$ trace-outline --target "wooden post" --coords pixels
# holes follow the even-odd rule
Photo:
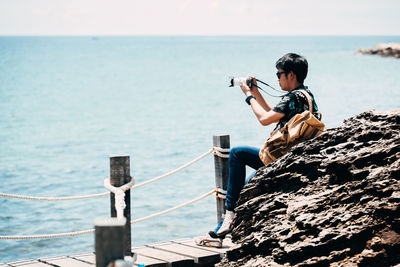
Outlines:
[[[115,218],[101,218],[95,220],[95,245],[96,263],[96,267],[106,267],[112,261],[119,259],[124,259],[124,244],[125,237],[124,228],[126,224],[126,218],[119,219]]]
[[[110,183],[112,186],[119,187],[127,183],[131,180],[130,171],[130,159],[129,155],[110,155]],[[124,210],[124,217],[126,218],[126,222],[124,235],[125,241],[125,246],[124,244],[125,251],[124,256],[132,256],[131,247],[131,226],[130,222],[131,218],[130,190],[125,191],[125,199],[126,207]],[[114,193],[110,193],[111,205],[111,217],[117,217],[117,213],[115,207],[115,197]]]
[[[216,186],[226,191],[227,187],[228,179],[229,172],[228,159],[219,157],[220,156],[214,155],[215,175],[215,182]],[[217,135],[213,137],[213,146],[223,148],[230,148],[230,139],[229,135]],[[216,198],[217,206],[217,223],[222,219],[223,214],[225,214],[225,199]]]

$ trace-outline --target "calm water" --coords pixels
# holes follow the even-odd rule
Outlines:
[[[39,196],[68,196],[104,192],[103,181],[109,174],[109,154],[126,153],[131,154],[131,174],[140,182],[162,174],[183,164],[211,148],[213,134],[231,134],[231,146],[248,144],[260,147],[272,126],[264,128],[256,121],[239,88],[228,88],[228,77],[252,74],[277,87],[274,62],[286,52],[296,52],[307,56],[310,67],[306,83],[313,92],[328,127],[336,127],[346,118],[367,110],[400,108],[400,60],[356,54],[355,49],[368,48],[380,42],[400,42],[398,37],[97,37],[0,37],[0,166],[1,192]],[[27,235],[84,230],[93,228],[94,217],[109,217],[109,198],[102,198],[62,202],[45,202],[0,198],[0,235]],[[163,210],[207,192],[214,187],[213,160],[210,156],[190,168],[156,183],[138,189],[132,193],[133,218],[139,218]],[[210,197],[191,206],[158,218],[132,225],[133,245],[199,235],[211,229],[216,222],[215,198]],[[0,240],[0,263],[56,255],[93,252],[94,235],[77,237],[39,240]],[[279,100],[266,96],[274,105]]]

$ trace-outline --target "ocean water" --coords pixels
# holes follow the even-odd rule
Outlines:
[[[141,182],[176,168],[210,149],[214,134],[230,134],[231,146],[244,145],[261,146],[273,126],[263,127],[257,122],[239,87],[228,88],[229,77],[252,74],[278,88],[274,66],[277,59],[287,52],[295,52],[306,56],[310,65],[306,83],[314,94],[325,123],[329,128],[339,126],[345,118],[373,109],[385,110],[400,108],[400,59],[357,54],[357,48],[368,48],[380,42],[400,42],[400,36],[326,37],[313,36],[272,37],[89,37],[0,37],[0,192],[37,196],[68,196],[105,192],[102,181],[109,176],[109,154],[128,153],[131,158],[131,175]],[[0,198],[0,235],[33,235],[84,230],[94,228],[94,218],[110,216],[109,197],[83,200],[52,202]],[[198,196],[214,188],[214,169],[212,155],[172,176],[132,192],[132,218],[139,218],[169,208]],[[200,235],[213,228],[216,223],[216,206],[214,197],[209,197],[193,205],[148,221],[132,225],[132,241],[135,246],[153,242]],[[57,255],[68,255],[94,251],[94,235],[37,240],[0,240],[0,263]],[[264,95],[273,105],[280,99]]]

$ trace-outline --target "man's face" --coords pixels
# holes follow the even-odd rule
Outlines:
[[[288,78],[287,75],[283,69],[279,68],[278,67],[277,76],[279,77],[278,80],[280,86],[282,90],[287,91],[289,91],[290,90],[288,82]]]

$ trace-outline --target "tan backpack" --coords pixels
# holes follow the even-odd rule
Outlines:
[[[310,139],[319,135],[325,130],[325,124],[315,117],[315,116],[312,112],[313,107],[310,95],[304,90],[298,90],[306,96],[309,106],[309,110],[300,113],[291,118],[282,129],[273,131],[260,150],[259,155],[262,162],[266,165],[274,161],[285,154],[295,145],[308,139]],[[321,119],[322,115],[318,112],[319,113]]]

